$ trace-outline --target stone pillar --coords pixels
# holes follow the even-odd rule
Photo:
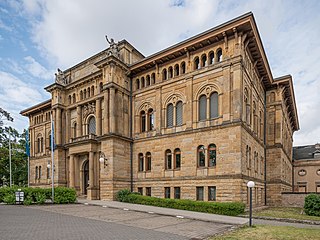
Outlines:
[[[90,151],[89,154],[89,186],[92,190],[94,187],[94,152]]]
[[[61,126],[61,110],[62,109],[58,108],[56,110],[56,130],[57,134],[55,135],[57,135],[56,144],[61,144],[61,133],[62,135]]]
[[[110,124],[110,131],[111,133],[115,133],[115,123],[116,125],[115,120],[116,122],[115,115],[115,90],[114,88],[110,88],[110,97],[109,108]]]
[[[80,191],[80,173],[79,158],[78,156],[74,156],[74,161],[75,177],[75,187],[77,191]]]
[[[70,188],[74,188],[75,186],[75,171],[74,156],[73,154],[70,155],[69,164],[69,186]]]
[[[66,115],[66,126],[65,130],[66,136],[65,142],[68,143],[69,143],[70,136],[71,130],[71,126],[70,117],[71,113],[70,109],[68,109]]]
[[[76,137],[78,137],[82,136],[82,111],[81,106],[77,106],[77,127],[76,131],[77,135]]]
[[[104,121],[103,126],[104,130],[103,132],[104,134],[108,134],[109,132],[109,91],[107,90],[105,90],[104,95]]]
[[[96,99],[96,121],[97,119],[96,124],[96,135],[99,136],[101,135],[101,99]]]

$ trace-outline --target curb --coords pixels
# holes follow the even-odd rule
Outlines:
[[[253,219],[258,219],[267,220],[283,222],[294,223],[299,223],[313,225],[320,225],[320,221],[307,220],[303,220],[287,218],[278,218],[268,217],[264,217],[254,216]],[[250,217],[246,215],[245,215],[241,215],[241,217]]]

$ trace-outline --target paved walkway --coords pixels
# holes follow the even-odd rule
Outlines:
[[[83,199],[78,199],[78,203],[86,204],[109,207],[120,209],[126,209],[140,212],[153,213],[167,216],[171,216],[190,219],[212,222],[228,224],[235,225],[242,225],[248,223],[248,219],[239,217],[234,217],[222,215],[204,213],[182,210],[166,208],[151,206],[135,204],[126,203],[114,201],[89,200]]]

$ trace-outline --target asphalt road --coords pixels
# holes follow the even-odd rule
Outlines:
[[[156,240],[204,239],[217,233],[223,232],[232,228],[232,225],[185,219],[148,213],[144,213],[96,206],[87,206],[79,204],[72,205],[19,206],[0,205],[0,240],[13,240],[17,239],[26,240],[55,240],[59,239],[68,240],[92,239],[133,240],[149,239]]]

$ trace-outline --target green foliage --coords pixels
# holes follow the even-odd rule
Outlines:
[[[68,188],[64,187],[56,187],[55,190],[54,203],[61,204],[71,203],[75,203],[76,199],[76,193],[75,189]]]
[[[47,199],[51,199],[51,194],[52,189],[50,188],[36,188],[24,187],[20,190],[24,192],[24,203],[25,205],[29,205],[33,203],[39,204],[43,204],[45,203]],[[55,190],[54,203],[59,204],[71,203],[75,203],[76,199],[76,191],[73,189],[68,188],[64,187],[56,187]],[[0,187],[0,202],[5,202],[5,200],[10,200],[10,196],[14,196],[15,198],[15,192],[17,191],[18,187]]]
[[[320,195],[318,194],[310,194],[305,198],[304,209],[305,213],[310,216],[320,216]]]
[[[167,199],[151,197],[146,196],[142,196],[138,194],[131,193],[124,190],[120,190],[117,195],[117,200],[120,201],[137,204],[149,205],[161,207],[171,208],[185,210],[201,212],[217,214],[224,215],[235,216],[244,213],[245,204],[240,202],[207,202],[197,201],[182,199]]]
[[[11,193],[7,194],[6,194],[3,199],[3,201],[7,204],[15,204],[15,195]]]

